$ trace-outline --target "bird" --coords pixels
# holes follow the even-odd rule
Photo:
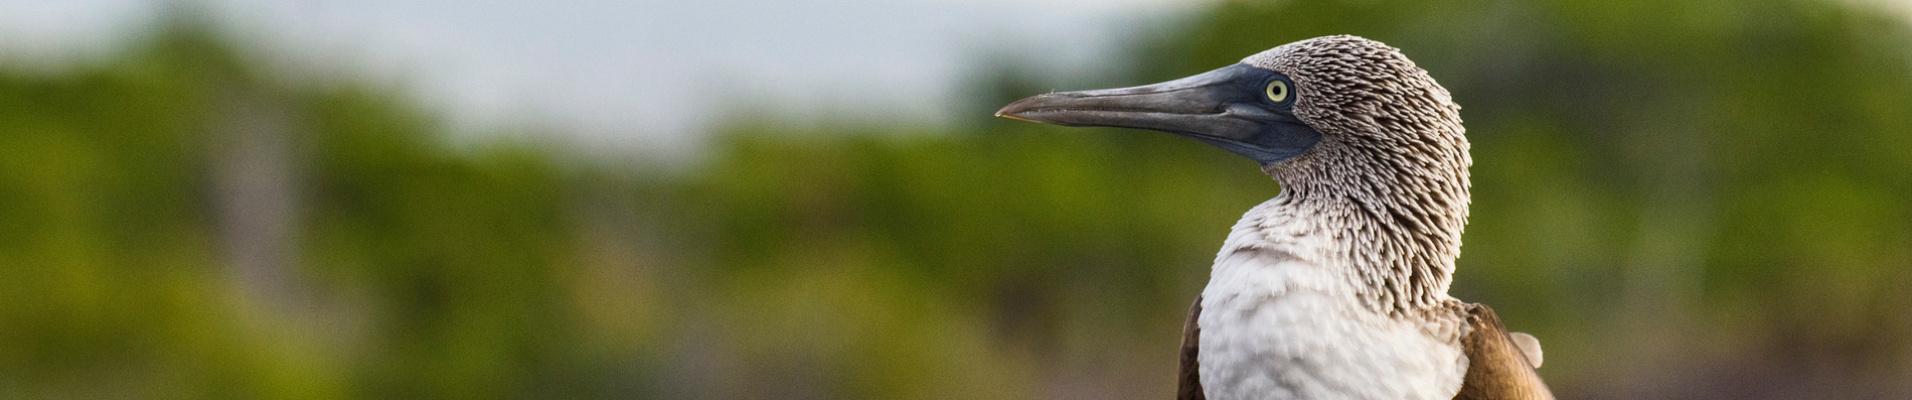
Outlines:
[[[1489,306],[1459,301],[1448,293],[1469,212],[1471,155],[1457,105],[1448,91],[1395,47],[1357,36],[1337,35],[1301,40],[1248,56],[1236,64],[1168,82],[1125,88],[1047,93],[1018,100],[999,110],[995,116],[1072,127],[1124,127],[1167,132],[1200,141],[1253,160],[1280,185],[1280,194],[1248,211],[1231,229],[1214,262],[1210,279],[1192,306],[1184,330],[1178,398],[1216,400],[1311,399],[1552,399],[1551,393],[1535,372],[1542,360],[1538,341],[1528,334],[1508,332]]]

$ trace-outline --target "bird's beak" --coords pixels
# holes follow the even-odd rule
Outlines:
[[[1265,165],[1289,158],[1311,147],[1320,135],[1295,118],[1286,107],[1272,105],[1260,97],[1273,72],[1243,64],[1231,66],[1168,82],[1136,87],[1042,94],[1017,101],[997,111],[996,116],[1035,122],[1075,127],[1092,126],[1135,128],[1169,132],[1206,142],[1256,160]]]

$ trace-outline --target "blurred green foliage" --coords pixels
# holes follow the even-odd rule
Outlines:
[[[374,88],[276,75],[197,23],[174,23],[108,61],[52,74],[0,68],[0,398],[1162,398],[1169,397],[1181,319],[1229,225],[1280,188],[1243,159],[1170,135],[1118,130],[1069,130],[983,118],[953,128],[898,124],[794,127],[772,121],[735,120],[720,131],[709,156],[679,172],[643,171],[577,161],[572,152],[527,143],[453,144],[448,130],[403,97]],[[1138,44],[1120,76],[1074,77],[1077,82],[1147,83],[1215,68],[1278,44],[1326,34],[1357,34],[1399,46],[1455,93],[1473,143],[1475,207],[1453,293],[1495,307],[1513,329],[1536,333],[1548,351],[1545,375],[1564,398],[1904,398],[1912,394],[1912,186],[1912,32],[1903,20],[1852,4],[1805,1],[1455,1],[1224,2]],[[1028,70],[986,72],[966,102],[981,111],[1056,85]]]

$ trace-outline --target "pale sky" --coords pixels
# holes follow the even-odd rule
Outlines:
[[[680,154],[694,149],[721,105],[742,102],[803,114],[857,110],[852,119],[950,120],[950,102],[981,56],[1004,51],[1035,55],[1034,61],[1057,70],[1091,70],[1110,55],[1112,44],[1201,4],[1196,1],[1154,0],[731,0],[549,1],[527,0],[204,0],[237,32],[250,37],[287,65],[319,65],[394,86],[425,101],[459,126],[473,130],[525,122],[556,126],[587,147],[639,154]],[[156,0],[0,0],[0,61],[53,65],[94,55],[149,25],[154,11],[172,2]]]

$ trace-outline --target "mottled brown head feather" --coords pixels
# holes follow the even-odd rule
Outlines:
[[[1246,58],[1243,63],[1280,72],[1294,79],[1298,95],[1293,114],[1322,133],[1322,140],[1311,150],[1290,160],[1264,167],[1264,171],[1281,182],[1289,200],[1325,213],[1328,231],[1339,235],[1361,282],[1371,290],[1363,299],[1393,314],[1439,306],[1445,300],[1468,211],[1470,159],[1458,108],[1448,92],[1398,50],[1373,40],[1343,35],[1310,39],[1284,45]]]

